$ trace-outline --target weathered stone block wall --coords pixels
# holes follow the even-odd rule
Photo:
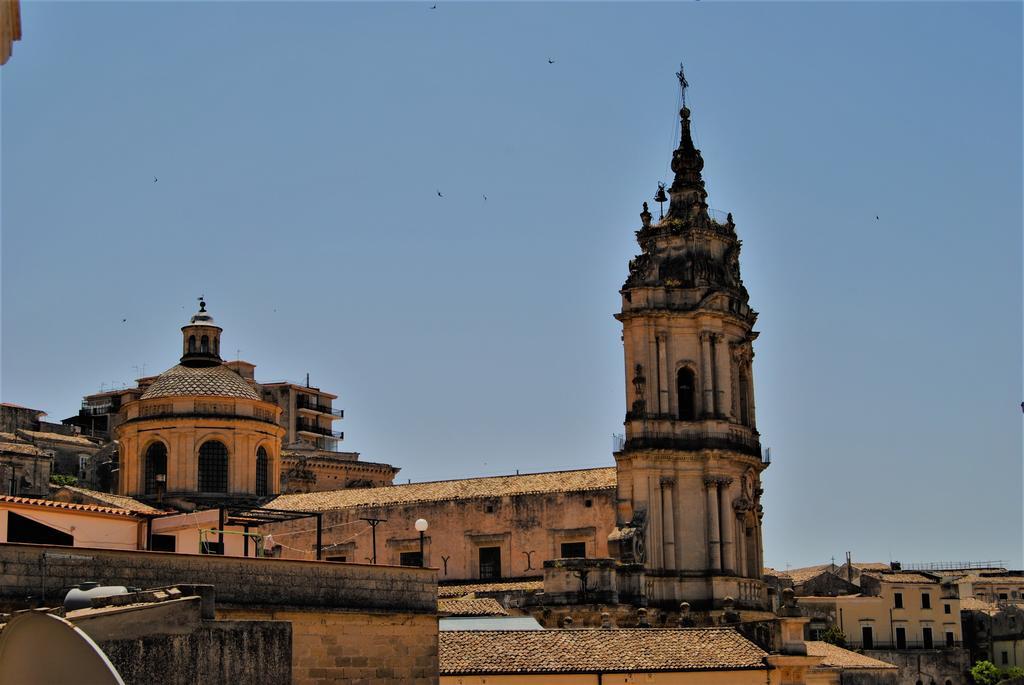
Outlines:
[[[159,634],[136,639],[107,641],[98,643],[128,685],[192,685],[197,682],[206,685],[280,685],[291,682],[292,628],[287,622],[245,621],[205,622],[198,630],[186,635]]]
[[[62,599],[68,588],[86,581],[98,581],[104,584],[150,588],[185,583],[211,584],[215,586],[217,603],[358,609],[436,614],[436,572],[429,569],[283,560],[81,548],[64,548],[40,545],[0,544],[0,604],[14,605],[40,603],[45,592],[45,601],[51,604]]]
[[[925,683],[933,682],[943,685],[949,679],[953,685],[968,685],[971,681],[968,675],[969,661],[967,649],[955,649],[927,650],[863,650],[864,655],[896,665],[899,669],[898,685],[915,685],[919,680]]]
[[[433,684],[438,682],[438,636],[437,617],[433,615],[392,613],[380,614],[335,610],[325,610],[315,613],[275,607],[218,607],[218,616],[233,619],[271,619],[291,622],[293,631],[292,678],[293,685],[325,685],[337,683],[359,683],[365,685],[391,685],[395,683]]]

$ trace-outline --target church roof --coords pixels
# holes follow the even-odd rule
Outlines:
[[[371,488],[350,489],[283,495],[265,505],[270,508],[301,511],[318,511],[365,506],[380,506],[438,501],[478,499],[520,495],[614,489],[616,485],[616,469],[611,467],[589,469],[429,482]]]
[[[560,629],[529,631],[446,631],[439,633],[439,669],[442,675],[577,673],[613,672],[617,673],[765,669],[765,652],[731,628],[697,629]]]
[[[140,399],[144,400],[153,398],[177,396],[203,396],[232,397],[259,400],[257,393],[238,373],[221,364],[207,367],[192,367],[179,364],[159,375],[153,383],[149,385]]]

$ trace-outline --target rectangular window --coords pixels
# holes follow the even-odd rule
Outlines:
[[[871,626],[866,625],[862,627],[862,649],[873,649],[873,631]]]
[[[924,592],[921,596],[921,605],[922,609],[931,609],[930,593]]]
[[[422,567],[422,554],[418,551],[411,552],[400,552],[400,566]]]
[[[944,613],[947,614],[951,614],[951,605],[945,602],[944,607]]]
[[[224,554],[223,543],[210,541],[201,541],[200,546],[200,553],[205,554],[222,555]]]
[[[904,605],[903,604],[903,594],[900,592],[894,592],[894,608],[898,609],[902,609]]]
[[[896,643],[896,649],[906,649],[907,645],[906,636],[906,629],[903,627],[895,627]]]
[[[955,637],[954,633],[950,631],[946,631],[945,635],[946,645],[947,647],[951,648],[955,646]]]
[[[479,550],[479,577],[482,579],[496,579],[501,577],[501,555],[499,547],[481,547]]]
[[[586,558],[586,546],[584,542],[573,542],[569,543],[561,543],[561,558]]]
[[[926,649],[932,649],[934,645],[933,644],[933,640],[932,629],[929,627],[922,627],[922,635],[923,647]]]
[[[1008,652],[1006,651],[1002,651],[1001,654],[1001,663],[1004,665],[1008,664]]]
[[[347,562],[347,556],[330,556],[325,560],[335,562]]]
[[[1004,593],[999,593],[999,598],[1004,601],[1008,600],[1008,596],[1007,593],[1003,592]]]
[[[176,536],[163,534],[153,534],[151,537],[151,551],[172,552],[176,552]]]

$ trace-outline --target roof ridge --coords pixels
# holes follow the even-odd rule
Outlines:
[[[609,466],[558,470],[528,473],[492,476],[474,476],[463,478],[442,479],[433,481],[420,481],[402,484],[394,484],[383,486],[374,489],[382,489],[406,487],[421,485],[429,485],[442,483],[461,482],[473,480],[483,480],[503,478],[515,478],[539,475],[548,475],[562,473],[570,473],[588,471],[594,471],[606,469],[615,469],[615,465]],[[290,493],[293,494],[309,494],[307,493]]]

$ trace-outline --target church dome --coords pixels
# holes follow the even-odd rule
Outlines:
[[[141,396],[142,400],[164,397],[181,396],[202,396],[229,397],[259,400],[260,398],[253,388],[234,371],[222,365],[199,367],[187,366],[179,364],[159,375]]]

